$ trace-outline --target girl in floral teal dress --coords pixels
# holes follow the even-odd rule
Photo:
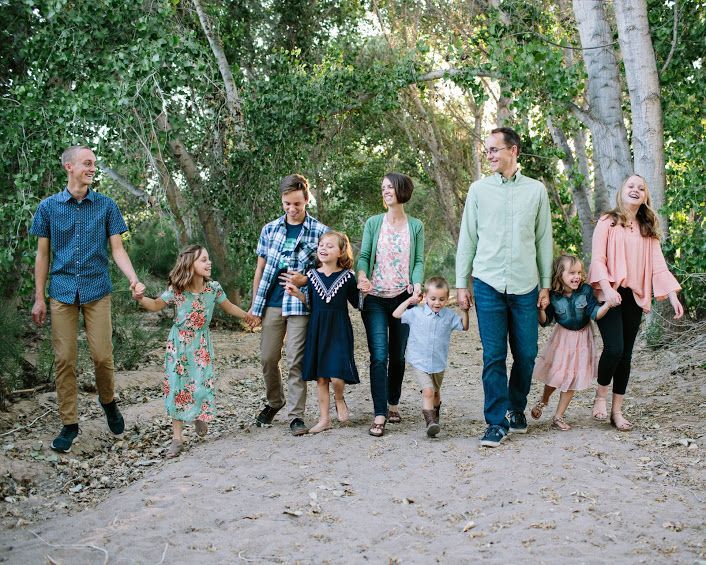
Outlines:
[[[208,432],[207,422],[213,420],[215,412],[213,354],[209,326],[216,303],[228,314],[245,319],[251,326],[254,322],[251,316],[228,300],[220,284],[210,280],[211,264],[207,250],[199,245],[191,245],[180,252],[176,265],[169,274],[169,288],[157,299],[133,297],[148,311],[158,311],[169,305],[174,305],[176,310],[174,324],[167,339],[163,387],[167,412],[173,422],[173,440],[167,452],[167,457],[174,457],[180,453],[183,443],[182,431],[184,422],[194,421],[197,434],[202,437]]]

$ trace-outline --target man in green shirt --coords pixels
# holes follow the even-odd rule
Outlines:
[[[508,432],[527,433],[527,422],[524,413],[537,351],[538,329],[537,308],[540,302],[548,297],[551,280],[552,250],[552,233],[549,200],[543,183],[523,175],[518,168],[520,141],[518,134],[510,128],[496,128],[486,140],[486,154],[494,174],[474,182],[470,187],[463,214],[456,259],[456,281],[458,304],[464,310],[475,303],[483,352],[484,415],[488,426],[480,444],[495,448],[504,440]],[[508,339],[513,358],[513,363],[508,383],[506,364]],[[472,291],[468,285],[472,275]]]

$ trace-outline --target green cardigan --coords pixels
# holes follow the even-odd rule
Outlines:
[[[356,266],[356,272],[365,271],[368,278],[372,276],[376,255],[377,244],[383,220],[385,213],[368,218],[365,224],[360,254]],[[408,216],[410,239],[410,279],[413,284],[423,284],[424,270],[424,227],[422,222],[415,218]]]

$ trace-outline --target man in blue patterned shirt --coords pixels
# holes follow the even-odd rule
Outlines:
[[[50,274],[49,290],[52,342],[55,358],[57,401],[63,428],[50,446],[56,451],[69,452],[79,432],[78,423],[76,366],[79,311],[83,312],[85,331],[95,369],[96,384],[100,403],[105,413],[109,428],[115,435],[124,432],[124,420],[114,400],[114,367],[112,350],[111,293],[112,288],[109,275],[107,246],[110,245],[114,261],[129,280],[131,288],[139,295],[144,295],[144,285],[139,282],[122,242],[121,234],[128,229],[114,200],[90,190],[96,170],[96,157],[89,147],[73,146],[62,152],[61,161],[69,179],[64,190],[43,200],[37,207],[30,233],[39,237],[35,268],[35,300],[32,312],[33,321],[40,326],[45,323],[47,311],[45,292],[47,279]]]
[[[286,350],[288,369],[287,409],[291,433],[296,436],[306,434],[308,430],[303,420],[306,400],[306,382],[301,379],[303,358],[308,320],[307,309],[299,300],[283,291],[284,285],[289,279],[299,286],[307,283],[304,273],[315,266],[316,252],[319,239],[329,228],[306,213],[306,208],[309,198],[307,178],[295,173],[284,178],[280,185],[280,193],[285,214],[263,227],[257,247],[258,258],[252,289],[253,302],[250,312],[262,322],[261,345],[261,361],[266,389],[267,404],[256,418],[257,426],[269,425],[278,411],[285,405],[285,401],[279,364],[286,333]]]

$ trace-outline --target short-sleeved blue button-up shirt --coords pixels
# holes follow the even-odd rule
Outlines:
[[[452,331],[463,331],[463,325],[459,316],[448,308],[442,308],[437,315],[426,303],[405,310],[401,318],[401,322],[410,325],[410,330],[406,353],[406,361],[415,368],[427,373],[436,373],[445,371],[448,363],[448,351]]]
[[[61,192],[44,199],[37,208],[30,233],[38,237],[49,238],[52,255],[50,273],[49,296],[57,301],[68,304],[78,303],[83,304],[97,300],[109,294],[112,289],[108,267],[108,241],[111,236],[127,232],[127,227],[118,207],[113,200],[90,189],[84,199],[78,202],[66,188]]]

